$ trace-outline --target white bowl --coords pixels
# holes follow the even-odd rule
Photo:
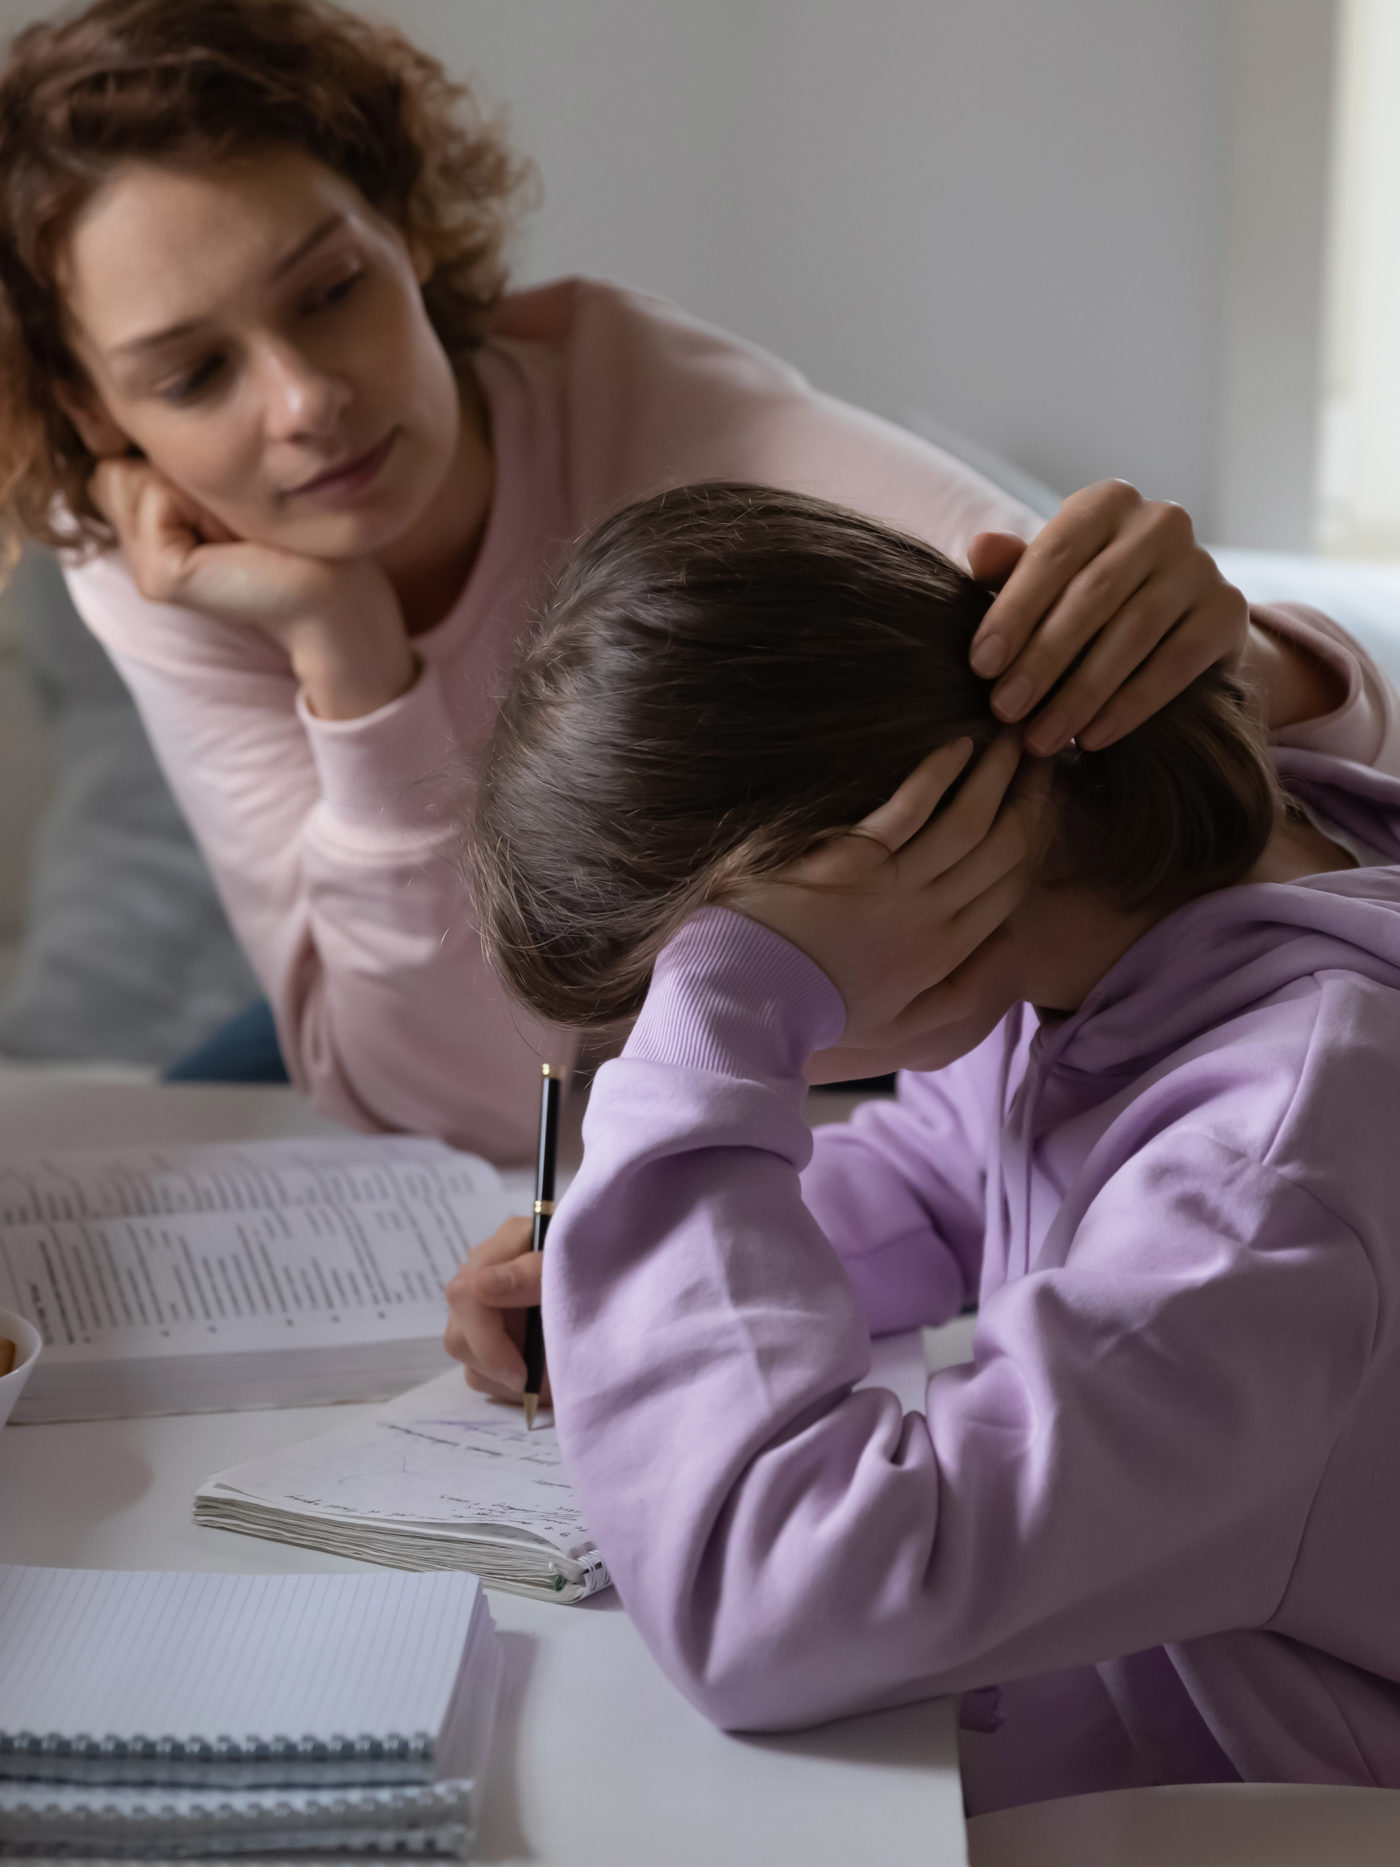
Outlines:
[[[18,1351],[18,1358],[12,1372],[0,1378],[0,1426],[4,1425],[14,1408],[38,1358],[42,1342],[40,1332],[30,1321],[14,1312],[0,1307],[0,1339],[7,1338],[15,1343]]]

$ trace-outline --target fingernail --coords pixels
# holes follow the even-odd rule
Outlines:
[[[1006,645],[1002,637],[992,634],[982,639],[973,649],[970,659],[974,672],[985,678],[993,678],[1006,663]]]
[[[1019,719],[1030,703],[1034,690],[1032,681],[1024,675],[1017,675],[1010,679],[992,696],[992,706],[1001,718],[1011,720]]]
[[[502,1296],[510,1293],[513,1286],[513,1276],[509,1270],[502,1268],[487,1268],[478,1273],[478,1287],[483,1295]]]
[[[522,1392],[525,1384],[525,1370],[518,1365],[507,1368],[502,1366],[495,1371],[495,1378],[503,1385],[517,1392]]]
[[[1038,756],[1048,756],[1059,750],[1068,737],[1066,730],[1066,718],[1061,712],[1052,711],[1036,721],[1027,736],[1026,742],[1028,749]]]
[[[1103,727],[1091,725],[1080,732],[1077,736],[1077,741],[1080,747],[1085,750],[1098,750],[1107,742],[1107,736]]]

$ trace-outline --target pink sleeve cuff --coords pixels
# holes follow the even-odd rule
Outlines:
[[[415,683],[405,694],[370,714],[352,720],[328,721],[310,712],[303,693],[297,693],[297,711],[310,745],[324,803],[343,824],[382,831],[424,831],[440,827],[447,788],[465,769],[457,770],[458,750],[436,666],[425,662]]]
[[[1280,744],[1327,754],[1391,771],[1400,755],[1400,713],[1393,688],[1367,652],[1337,624],[1318,611],[1300,604],[1251,605],[1251,618],[1263,628],[1312,654],[1317,661],[1331,668],[1345,683],[1345,696],[1340,705],[1325,715],[1293,724],[1274,735]]]

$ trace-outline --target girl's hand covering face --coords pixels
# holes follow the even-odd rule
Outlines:
[[[142,459],[124,457],[100,460],[90,485],[94,501],[112,525],[136,587],[147,600],[183,606],[215,619],[258,628],[285,648],[314,713],[331,718],[359,717],[389,702],[412,685],[418,666],[391,583],[374,560],[324,560],[240,539]]]
[[[1089,750],[1110,744],[1143,722],[1209,667],[1241,657],[1249,637],[1248,603],[1195,540],[1191,520],[1179,505],[1148,501],[1123,481],[1107,481],[1075,492],[1029,544],[1008,534],[980,533],[968,552],[973,577],[1000,589],[972,643],[973,670],[995,681],[992,708],[1006,721],[1028,720],[1025,748],[1038,757],[1049,757],[1076,737]]]
[[[937,808],[972,756],[968,738],[932,752],[886,803],[855,828],[774,876],[746,883],[722,903],[774,930],[804,951],[830,978],[844,1000],[848,1018],[839,1049],[822,1054],[812,1075],[825,1079],[899,1067],[936,1068],[980,1042],[1019,995],[1010,976],[1006,920],[1027,891],[1048,787],[1050,768],[1035,764],[1017,780],[1022,760],[1019,734],[1000,734],[970,770],[957,797],[944,809]]]

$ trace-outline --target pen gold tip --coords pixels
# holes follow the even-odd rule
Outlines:
[[[527,1394],[523,1398],[523,1406],[527,1429],[532,1431],[539,1405],[539,1395]]]

